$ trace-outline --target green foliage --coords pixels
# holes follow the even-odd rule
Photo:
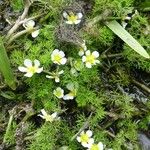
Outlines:
[[[23,3],[24,5],[23,0],[10,0],[10,4],[14,11],[19,11],[23,9]]]
[[[57,128],[59,125],[60,124],[55,124],[55,125],[47,123],[45,124],[39,129],[37,131],[35,135],[35,138],[32,143],[28,149],[31,150],[51,150],[55,148],[53,147],[56,147],[57,136],[59,136],[59,134],[57,130]]]
[[[150,54],[149,49],[150,40],[150,36],[148,28],[149,26],[148,21],[146,17],[142,16],[140,14],[138,15],[134,18],[133,19],[131,23],[132,25],[129,29],[130,33],[136,38],[138,38],[138,40],[141,44],[146,49],[149,54]],[[126,56],[130,63],[128,64],[131,66],[133,66],[139,69],[145,70],[145,71],[149,72],[150,70],[150,63],[149,59],[145,59],[141,57],[139,57],[136,53],[132,52],[132,51],[126,44],[124,47],[124,55]]]
[[[101,142],[108,148],[112,148],[115,150],[124,150],[132,148],[132,149],[139,150],[137,135],[139,130],[147,130],[150,117],[149,112],[150,106],[149,102],[142,104],[126,93],[119,90],[119,86],[122,88],[131,86],[130,78],[130,74],[129,74],[133,67],[140,68],[149,72],[150,68],[149,61],[140,56],[123,43],[120,42],[110,29],[103,24],[98,24],[92,27],[89,31],[79,30],[85,26],[80,25],[73,31],[78,33],[84,37],[87,48],[92,51],[98,51],[100,54],[100,64],[98,64],[89,69],[82,64],[82,57],[78,55],[79,47],[75,45],[66,43],[61,43],[56,36],[56,29],[62,22],[62,10],[73,1],[55,0],[41,0],[34,2],[31,8],[31,12],[30,16],[39,12],[46,12],[46,15],[41,18],[36,20],[36,22],[40,27],[40,32],[37,38],[32,38],[29,34],[21,37],[13,43],[17,45],[10,53],[10,59],[19,82],[19,89],[14,92],[18,97],[18,92],[21,96],[14,100],[20,100],[23,104],[27,102],[32,104],[32,108],[34,111],[34,115],[28,118],[27,122],[29,127],[26,132],[26,149],[31,150],[58,150],[63,147],[68,147],[68,150],[84,150],[80,143],[77,142],[76,137],[72,139],[87,122],[88,126],[83,129],[87,130],[89,129],[93,131],[93,136],[96,143]],[[133,0],[102,0],[95,0],[91,14],[85,12],[86,16],[84,19],[93,18],[107,10],[111,10],[113,14],[109,17],[122,17],[128,8],[133,6]],[[148,51],[149,45],[148,24],[147,17],[142,15],[138,15],[129,23],[128,32],[132,34],[142,45]],[[22,73],[17,70],[17,67],[23,65],[23,61],[27,58],[33,60],[38,59],[44,69],[43,73],[35,74],[30,78],[24,77]],[[77,92],[75,98],[72,100],[65,100],[57,98],[52,92],[59,86],[64,90],[64,94],[68,94],[69,91],[66,86],[69,83],[73,83],[76,87]],[[55,65],[51,59],[51,54],[55,48],[63,51],[68,60],[66,65]],[[57,112],[60,119],[52,122],[47,122],[38,115],[41,109],[45,109],[48,114],[52,114],[53,112]],[[58,70],[56,69],[65,71],[60,77],[60,82],[56,83],[53,79],[46,78],[47,73]],[[123,51],[124,58],[113,57],[109,59],[108,55],[109,55]],[[17,126],[16,126],[11,131],[10,136],[6,139],[9,143],[12,139],[12,144],[14,144],[14,132]],[[6,99],[10,98],[11,92],[3,92]],[[76,74],[71,72],[72,68],[75,69]],[[104,54],[106,54],[106,58],[103,58]],[[139,104],[141,108],[138,107]]]

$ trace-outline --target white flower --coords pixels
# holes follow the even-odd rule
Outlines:
[[[23,26],[25,29],[30,31],[33,38],[37,37],[39,35],[39,31],[41,30],[34,30],[35,22],[32,20],[28,20],[30,21],[25,21],[27,22],[23,23]]]
[[[55,120],[58,120],[60,118],[58,117],[57,116],[57,112],[55,112],[52,114],[51,115],[47,114],[47,112],[43,109],[41,110],[42,116],[41,114],[37,115],[39,116],[47,121],[52,122]]]
[[[52,79],[56,79],[55,80],[56,83],[60,82],[59,76],[65,72],[62,70],[61,71],[54,73],[56,72],[52,72],[51,75],[50,77],[50,75],[46,75],[46,78]]]
[[[77,87],[74,87],[76,86],[72,83],[68,83],[70,84],[66,84],[68,85],[66,86],[68,90],[69,90],[71,91],[62,98],[65,100],[73,99],[76,95],[77,91]]]
[[[103,150],[104,148],[104,146],[102,142],[97,143],[99,144],[96,144],[92,143],[94,144],[89,144],[88,149],[86,150]]]
[[[66,60],[65,55],[63,51],[58,51],[60,50],[56,49],[52,52],[51,57],[52,61],[56,64],[61,65],[61,64],[63,65],[67,62],[67,58]]]
[[[75,13],[71,12],[68,14],[68,13],[64,11],[63,13],[63,17],[66,19],[66,23],[69,24],[79,24],[80,23],[83,16],[83,14],[81,13],[73,14]]]
[[[25,59],[24,62],[25,67],[21,66],[18,67],[18,70],[22,72],[26,72],[27,73],[23,76],[30,77],[34,76],[32,75],[36,73],[41,73],[43,71],[43,67],[39,68],[40,64],[41,63],[37,60],[34,60],[34,67],[31,60],[29,59]]]
[[[95,139],[91,138],[92,134],[92,131],[91,130],[87,130],[85,133],[83,130],[79,136],[77,136],[77,141],[81,143],[83,147],[87,147],[88,148],[90,144],[91,146],[94,142],[94,140]]]
[[[85,43],[85,39],[84,42],[81,46],[78,53],[79,56],[83,56],[85,52],[87,49],[87,47]]]
[[[64,94],[64,90],[62,88],[58,87],[59,88],[56,88],[53,92],[54,95],[58,98],[63,98]]]
[[[99,57],[99,53],[96,51],[92,52],[92,54],[89,50],[85,52],[85,56],[82,57],[82,61],[86,63],[86,67],[89,68],[93,67],[92,66],[92,65],[96,65],[96,64],[101,62],[95,58],[98,58]]]

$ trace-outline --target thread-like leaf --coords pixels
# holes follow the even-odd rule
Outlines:
[[[127,44],[134,50],[142,56],[146,58],[150,58],[149,54],[148,54],[144,48],[139,44],[137,40],[132,37],[117,21],[114,20],[114,21],[107,22],[106,25],[118,36]]]
[[[9,60],[2,40],[2,37],[0,37],[0,71],[4,77],[6,84],[8,84],[8,86],[14,90],[16,89],[16,80],[13,74],[12,69],[11,69]]]

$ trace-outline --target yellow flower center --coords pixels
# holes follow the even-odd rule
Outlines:
[[[54,56],[54,61],[55,61],[59,63],[60,63],[60,62],[62,58],[59,54],[55,55]]]
[[[73,23],[79,18],[77,16],[72,13],[69,15],[68,14],[67,20],[73,22]]]
[[[95,61],[95,57],[93,55],[89,55],[87,56],[86,57],[86,62],[90,62],[88,63],[94,64]]]
[[[57,90],[56,92],[56,96],[59,97],[63,96],[62,95],[62,91],[61,90]]]
[[[75,95],[76,97],[76,89],[72,90],[74,91],[70,91],[69,95],[74,97]]]
[[[80,138],[81,138],[81,142],[86,142],[86,144],[89,140],[89,139],[88,135],[84,133],[85,134],[82,134]]]
[[[37,71],[37,67],[33,66],[28,68],[28,72],[33,74]]]
[[[94,144],[93,144],[90,150],[99,150],[99,149],[98,145]]]
[[[49,115],[45,115],[47,116],[44,116],[46,121],[52,122],[53,120],[53,118]]]

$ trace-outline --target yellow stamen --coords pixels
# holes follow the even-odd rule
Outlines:
[[[28,72],[33,73],[33,74],[36,73],[37,69],[37,67],[33,66],[28,68]]]
[[[67,20],[73,22],[73,23],[79,18],[77,16],[72,13],[71,12],[69,16],[68,14]]]
[[[46,121],[48,121],[52,122],[53,120],[53,118],[49,115],[45,115],[47,116],[44,116]]]
[[[89,140],[89,139],[88,135],[84,133],[85,134],[82,134],[80,138],[81,138],[81,142],[86,142],[86,144]]]
[[[90,150],[99,150],[99,149],[98,145],[94,144],[93,144]]]
[[[86,57],[86,62],[90,62],[88,63],[94,64],[95,61],[95,57],[93,55],[89,55],[87,56]]]
[[[57,61],[59,64],[62,58],[60,55],[55,55],[54,57],[54,61]]]

